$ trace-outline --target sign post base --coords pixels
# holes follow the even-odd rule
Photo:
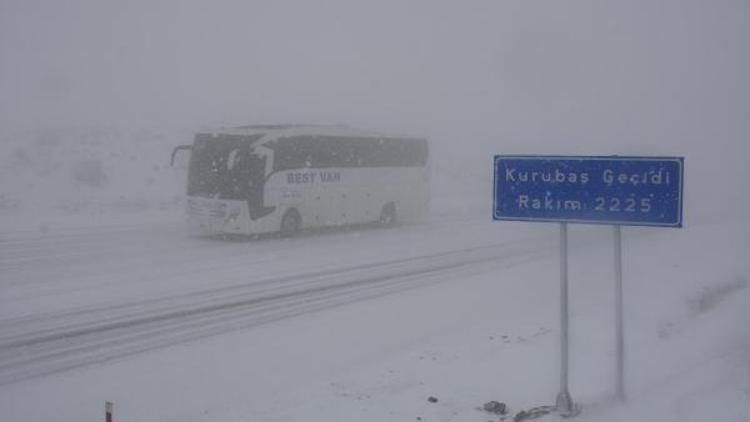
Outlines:
[[[580,414],[581,410],[580,406],[574,403],[569,392],[560,392],[557,396],[556,403],[554,411],[564,418],[574,417]]]
[[[573,404],[571,396],[569,392],[560,392],[557,396],[556,401],[556,405],[555,407],[556,411],[562,414],[571,412],[573,408]]]

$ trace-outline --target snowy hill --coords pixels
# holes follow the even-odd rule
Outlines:
[[[97,221],[107,222],[103,215],[107,213],[110,223],[113,216],[127,214],[131,218],[142,213],[181,209],[183,201],[185,165],[175,168],[168,166],[171,149],[178,144],[191,142],[190,133],[185,140],[162,132],[141,130],[131,131],[108,127],[87,127],[83,128],[60,128],[18,133],[3,139],[3,149],[0,158],[0,214],[3,227],[35,229],[65,223],[91,224]]]

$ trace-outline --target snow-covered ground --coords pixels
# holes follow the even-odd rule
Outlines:
[[[489,185],[479,170],[466,171],[436,161],[431,217],[423,224],[382,230],[355,228],[306,234],[293,239],[220,240],[189,237],[182,227],[182,197],[185,169],[166,165],[171,146],[186,141],[179,136],[101,128],[27,135],[5,140],[0,175],[0,420],[13,422],[102,420],[105,400],[114,402],[117,421],[483,421],[500,419],[478,409],[485,402],[498,399],[515,411],[553,403],[558,387],[559,354],[557,225],[551,224],[497,223],[490,221]],[[624,229],[628,404],[612,402],[614,386],[613,281],[611,231],[606,227],[572,226],[570,230],[571,334],[571,394],[584,410],[577,420],[750,421],[750,326],[745,323],[750,307],[750,227],[737,210],[724,214],[695,199],[711,195],[691,184],[689,160],[686,174],[688,203],[703,204],[704,209],[687,209],[686,227],[681,229]]]

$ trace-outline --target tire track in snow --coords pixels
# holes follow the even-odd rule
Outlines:
[[[530,240],[477,247],[422,256],[266,279],[248,284],[229,286],[167,298],[122,305],[112,308],[103,307],[37,316],[7,319],[0,323],[0,385],[125,357],[133,354],[195,340],[327,308],[447,280],[450,275],[483,270],[486,266],[510,265],[547,255],[553,250],[546,241]]]
[[[131,237],[136,241],[143,241],[144,229],[149,226],[135,225],[133,226],[117,226],[107,227],[98,231],[91,229],[65,229],[58,233],[52,233],[44,234],[36,231],[17,233],[0,233],[0,250],[4,251],[0,258],[0,262],[4,262],[10,267],[17,263],[24,264],[37,259],[47,259],[66,258],[89,254],[94,250],[123,250],[128,244],[122,242],[123,237]],[[449,224],[461,223],[465,225],[475,223],[485,223],[484,219],[473,217],[445,217],[434,218],[423,224],[414,227],[432,227],[439,228]],[[163,226],[156,226],[147,231],[154,239],[161,239],[165,235],[172,235],[185,232],[184,226],[180,224],[165,230]],[[165,249],[171,244],[162,244]],[[118,238],[118,243],[112,240]],[[207,241],[211,239],[202,239]]]

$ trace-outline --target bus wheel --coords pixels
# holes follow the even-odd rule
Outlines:
[[[280,230],[282,236],[291,236],[300,229],[301,221],[301,217],[296,209],[289,209],[283,216],[281,221]]]
[[[392,226],[396,224],[397,219],[396,208],[394,203],[391,202],[383,206],[380,217],[379,221],[380,225],[385,226]]]

